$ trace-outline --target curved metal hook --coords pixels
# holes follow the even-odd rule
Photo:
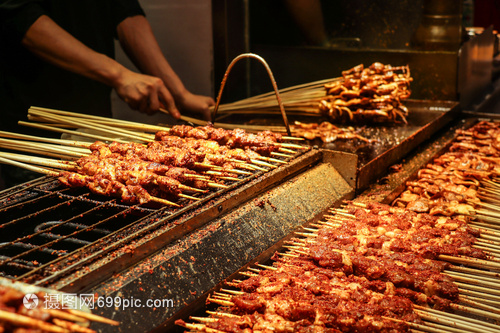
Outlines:
[[[289,126],[288,120],[285,111],[277,86],[277,85],[271,70],[267,63],[263,58],[258,55],[251,53],[245,53],[238,56],[229,64],[227,69],[222,80],[220,89],[217,97],[216,104],[213,111],[212,118],[212,123],[216,124],[215,123],[216,116],[220,102],[223,90],[229,73],[236,62],[244,58],[253,58],[259,60],[263,64],[266,69],[269,76],[274,89],[277,100],[282,116],[286,129],[288,135],[291,136],[291,132]]]

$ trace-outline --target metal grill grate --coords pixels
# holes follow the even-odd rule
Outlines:
[[[139,220],[159,210],[158,209],[121,205],[110,199],[95,196],[81,189],[60,189],[58,183],[48,178],[45,183],[33,186],[18,194],[11,195],[3,201],[4,207],[0,209],[0,215],[5,222],[0,226],[0,275],[14,279],[22,279],[32,273],[45,269],[55,261],[69,256],[76,251],[135,223]]]

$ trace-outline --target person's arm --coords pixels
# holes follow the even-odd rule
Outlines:
[[[150,24],[144,16],[140,15],[136,15],[125,19],[118,25],[117,30],[118,38],[123,48],[129,57],[142,72],[162,79],[175,101],[175,105],[167,105],[167,109],[171,112],[171,108],[176,106],[182,110],[188,110],[203,114],[208,120],[209,116],[209,107],[215,105],[214,100],[210,97],[193,94],[185,88],[181,80],[173,70],[162,52],[152,31]]]
[[[147,113],[151,113],[159,110],[161,100],[173,106],[173,101],[171,96],[161,79],[154,77],[133,72],[129,70],[114,60],[103,54],[94,51],[79,41],[58,25],[48,16],[42,15],[29,27],[22,40],[22,44],[34,54],[51,63],[62,68],[98,81],[113,87],[121,98],[133,108]],[[175,107],[169,109],[173,116],[178,118],[180,116]]]

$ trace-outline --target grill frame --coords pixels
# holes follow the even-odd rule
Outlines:
[[[266,172],[257,170],[250,176],[243,177],[225,189],[219,189],[206,194],[200,200],[178,209],[167,207],[156,208],[124,205],[119,203],[114,199],[94,195],[82,189],[69,189],[62,187],[56,179],[47,176],[2,192],[0,196],[0,213],[25,205],[38,206],[32,201],[45,197],[56,197],[62,201],[56,205],[80,206],[84,203],[89,204],[89,211],[113,208],[117,212],[109,217],[116,219],[118,215],[140,213],[140,217],[129,224],[115,230],[111,230],[109,234],[70,253],[65,254],[41,265],[29,272],[13,278],[16,280],[40,286],[47,286],[68,292],[75,292],[86,290],[102,281],[136,263],[162,248],[167,244],[182,237],[213,219],[237,207],[259,193],[277,185],[292,175],[297,173],[319,160],[321,155],[316,149],[304,151],[300,151],[284,165],[279,166]],[[94,228],[106,223],[106,220],[98,220],[88,228]],[[76,213],[62,224],[75,222],[79,218]],[[65,239],[71,238],[75,235],[65,235]],[[87,211],[77,213],[83,216]],[[0,266],[5,262],[0,259]],[[63,241],[55,239],[56,243]]]

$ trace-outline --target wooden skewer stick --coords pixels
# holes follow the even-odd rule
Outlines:
[[[459,289],[466,290],[464,289],[480,292],[486,295],[487,294],[494,296],[500,297],[500,291],[493,289],[490,288],[492,287],[485,287],[474,285],[464,283],[457,281],[454,282],[459,286]],[[497,286],[498,288],[498,283]]]
[[[55,318],[53,320],[54,324],[70,331],[70,332],[89,333],[94,333],[97,332],[93,330],[79,325],[74,323],[59,319]]]
[[[292,150],[285,148],[279,148],[279,150],[278,151],[283,153],[292,154],[296,154],[296,152]]]
[[[473,258],[459,257],[452,256],[446,255],[439,255],[438,258],[444,260],[463,264],[467,264],[472,266],[475,267],[479,266],[480,268],[499,269],[500,269],[500,263],[495,262],[491,261]]]
[[[491,330],[487,327],[470,322],[466,322],[461,320],[455,319],[450,319],[439,315],[427,313],[423,311],[419,311],[418,309],[413,310],[423,319],[438,323],[445,324],[452,327],[460,329],[464,329],[473,332],[480,333],[487,332],[495,333],[499,332]]]
[[[70,170],[74,170],[76,166],[73,162],[67,161],[63,161],[57,160],[38,157],[33,157],[25,155],[10,153],[0,152],[0,156],[13,160],[26,163],[39,165],[53,168],[58,169]]]
[[[454,278],[459,278],[458,282],[459,281],[466,282],[473,284],[481,285],[486,287],[494,284],[498,285],[498,278],[493,278],[486,276],[475,275],[468,273],[466,274],[461,272],[448,270],[445,270],[442,272]],[[464,280],[459,280],[462,279]]]
[[[495,242],[494,244],[500,243],[499,242],[499,235],[495,234],[491,233],[493,232],[489,232],[479,231],[481,232],[481,236],[479,237],[479,241],[489,242],[490,241]]]
[[[277,163],[282,164],[287,164],[287,162],[282,160],[277,159],[269,157],[261,156],[260,156],[257,158],[265,161]]]
[[[500,320],[500,315],[497,314],[490,311],[486,311],[469,307],[463,306],[458,304],[450,303],[450,307],[456,310],[465,312],[470,314],[479,316],[492,319],[495,320]]]
[[[90,145],[90,143],[83,143],[80,141],[66,140],[62,139],[48,138],[21,134],[2,131],[0,131],[0,137],[13,139],[17,139],[26,140],[34,142],[43,142],[67,146],[72,146],[84,148],[88,148]]]
[[[488,246],[495,249],[500,249],[500,242],[496,240],[496,239],[500,239],[496,237],[490,237],[495,239],[495,240],[493,240],[486,238],[478,237],[480,238],[477,238],[475,244],[484,245],[484,246]],[[487,234],[486,236],[488,236]]]
[[[459,290],[462,294],[463,295],[467,295],[475,297],[479,297],[486,300],[500,301],[500,297],[493,295],[485,294],[482,292],[478,292],[473,290],[467,289],[463,289],[459,288]]]
[[[91,139],[94,141],[96,140],[106,142],[113,142],[113,141],[121,143],[126,143],[130,142],[116,137],[108,137],[91,133],[82,132],[82,131],[73,130],[65,129],[61,127],[51,126],[42,124],[19,121],[18,123],[23,126],[36,128],[53,132],[59,133],[63,133],[79,137],[83,137]]]
[[[264,166],[272,168],[277,168],[277,166],[273,165],[274,164],[266,163],[266,162],[255,159],[251,159],[250,161],[255,164]],[[266,171],[268,170],[263,170]]]
[[[194,324],[183,322],[181,325],[186,328],[192,330],[194,330],[198,332],[217,333],[226,333],[226,332],[219,330],[207,327],[206,325],[200,324]]]
[[[241,316],[234,314],[222,312],[212,311],[206,311],[208,314],[221,317],[239,318],[241,317]]]
[[[77,152],[72,149],[67,149],[67,147],[61,147],[61,146],[45,144],[28,142],[24,141],[5,139],[0,139],[0,147],[4,147],[10,149],[20,150],[21,147],[29,148],[29,151],[42,155],[46,152],[52,152],[57,153],[63,156],[67,155],[72,157],[79,158],[85,156],[89,152]]]
[[[217,299],[211,298],[212,297],[207,297],[207,302],[212,302],[220,305],[229,306],[234,306],[234,303],[229,301],[225,301]]]
[[[477,205],[485,207],[492,210],[500,211],[500,207],[496,205],[488,204],[490,203],[480,202],[474,202],[475,205]]]
[[[59,332],[63,333],[70,332],[66,329],[40,320],[36,319],[15,313],[3,310],[0,310],[0,320],[8,322],[13,324],[19,326],[29,327],[39,329],[46,332],[54,332],[58,333]]]
[[[227,289],[221,289],[221,290],[230,294],[239,295],[245,294],[244,292],[240,291],[233,290]]]
[[[485,221],[481,221],[471,220],[468,224],[468,225],[481,231],[485,230],[489,232],[487,235],[492,235],[489,233],[493,232],[496,233],[500,233],[500,225],[496,224],[492,224]],[[493,235],[497,238],[498,238],[498,234]],[[484,237],[484,233],[483,236],[481,237]]]
[[[304,138],[291,136],[282,136],[282,139],[287,140],[291,140],[302,141],[306,140]]]
[[[496,309],[500,308],[500,302],[483,298],[481,297],[477,297],[469,295],[463,295],[459,296],[459,298],[462,303],[471,305],[470,304],[471,301],[481,304],[487,304],[492,306]]]
[[[292,158],[293,156],[294,155],[290,155],[277,152],[271,152],[271,155],[281,157],[288,158]],[[295,154],[295,152],[292,153]]]
[[[154,136],[148,135],[142,135],[136,132],[129,131],[110,126],[103,125],[90,122],[82,119],[78,120],[74,118],[72,118],[61,116],[57,116],[49,113],[38,111],[32,111],[36,115],[52,121],[60,122],[64,124],[76,125],[77,126],[110,134],[119,137],[125,137],[138,140],[145,141],[150,141],[154,139]]]
[[[484,270],[480,270],[472,268],[453,265],[449,267],[450,270],[455,271],[466,273],[473,275],[483,276],[490,277],[500,278],[500,273],[493,272]]]
[[[496,258],[498,258],[500,255],[500,251],[491,248],[491,244],[490,246],[485,246],[476,244],[472,247],[477,248],[483,250],[490,256]]]
[[[446,326],[438,325],[432,325],[426,324],[426,325],[409,322],[394,318],[383,316],[382,317],[382,318],[388,320],[396,322],[405,323],[410,327],[418,329],[425,332],[436,333],[450,332],[453,333],[463,333],[463,331],[461,330],[457,330]],[[437,326],[442,326],[440,327]]]
[[[103,323],[115,326],[117,326],[121,324],[117,321],[110,319],[94,314],[74,309],[68,309],[67,311],[70,313],[75,315],[86,319],[91,321]]]
[[[38,173],[49,175],[55,177],[59,177],[59,172],[54,171],[47,169],[38,167],[23,163],[11,160],[4,157],[0,157],[0,163],[8,164],[12,165],[32,171]]]
[[[480,209],[475,211],[476,213],[476,217],[478,217],[481,215],[497,218],[500,218],[500,213],[499,213],[495,211],[490,210]]]
[[[92,115],[60,110],[46,108],[34,106],[31,106],[27,113],[30,113],[30,110],[39,110],[59,115],[79,118],[83,118],[89,120],[97,122],[101,122],[105,124],[111,124],[115,126],[118,126],[131,129],[136,129],[155,132],[160,131],[167,131],[171,128],[161,126],[146,124],[135,122],[118,119],[109,119],[108,117],[96,116]]]
[[[214,296],[215,298],[229,301],[231,300],[232,296],[216,292],[213,294],[213,298]]]
[[[219,320],[218,318],[204,317],[200,317],[190,316],[189,319],[192,320],[204,323],[211,323],[218,322]]]
[[[56,309],[46,309],[42,308],[41,311],[49,313],[52,317],[62,319],[69,321],[79,322],[83,323],[88,322],[88,320],[79,316],[74,315],[65,311]]]
[[[182,194],[178,194],[179,197],[191,200],[199,201],[202,200],[202,199],[188,195],[184,194],[180,193]]]
[[[430,308],[425,307],[417,305],[413,305],[414,309],[420,310],[422,312],[431,313],[436,316],[439,317],[449,318],[457,320],[462,322],[469,323],[473,323],[483,327],[486,327],[498,330],[498,326],[487,322],[472,318],[468,317],[466,317],[451,313],[447,312],[444,312]]]

